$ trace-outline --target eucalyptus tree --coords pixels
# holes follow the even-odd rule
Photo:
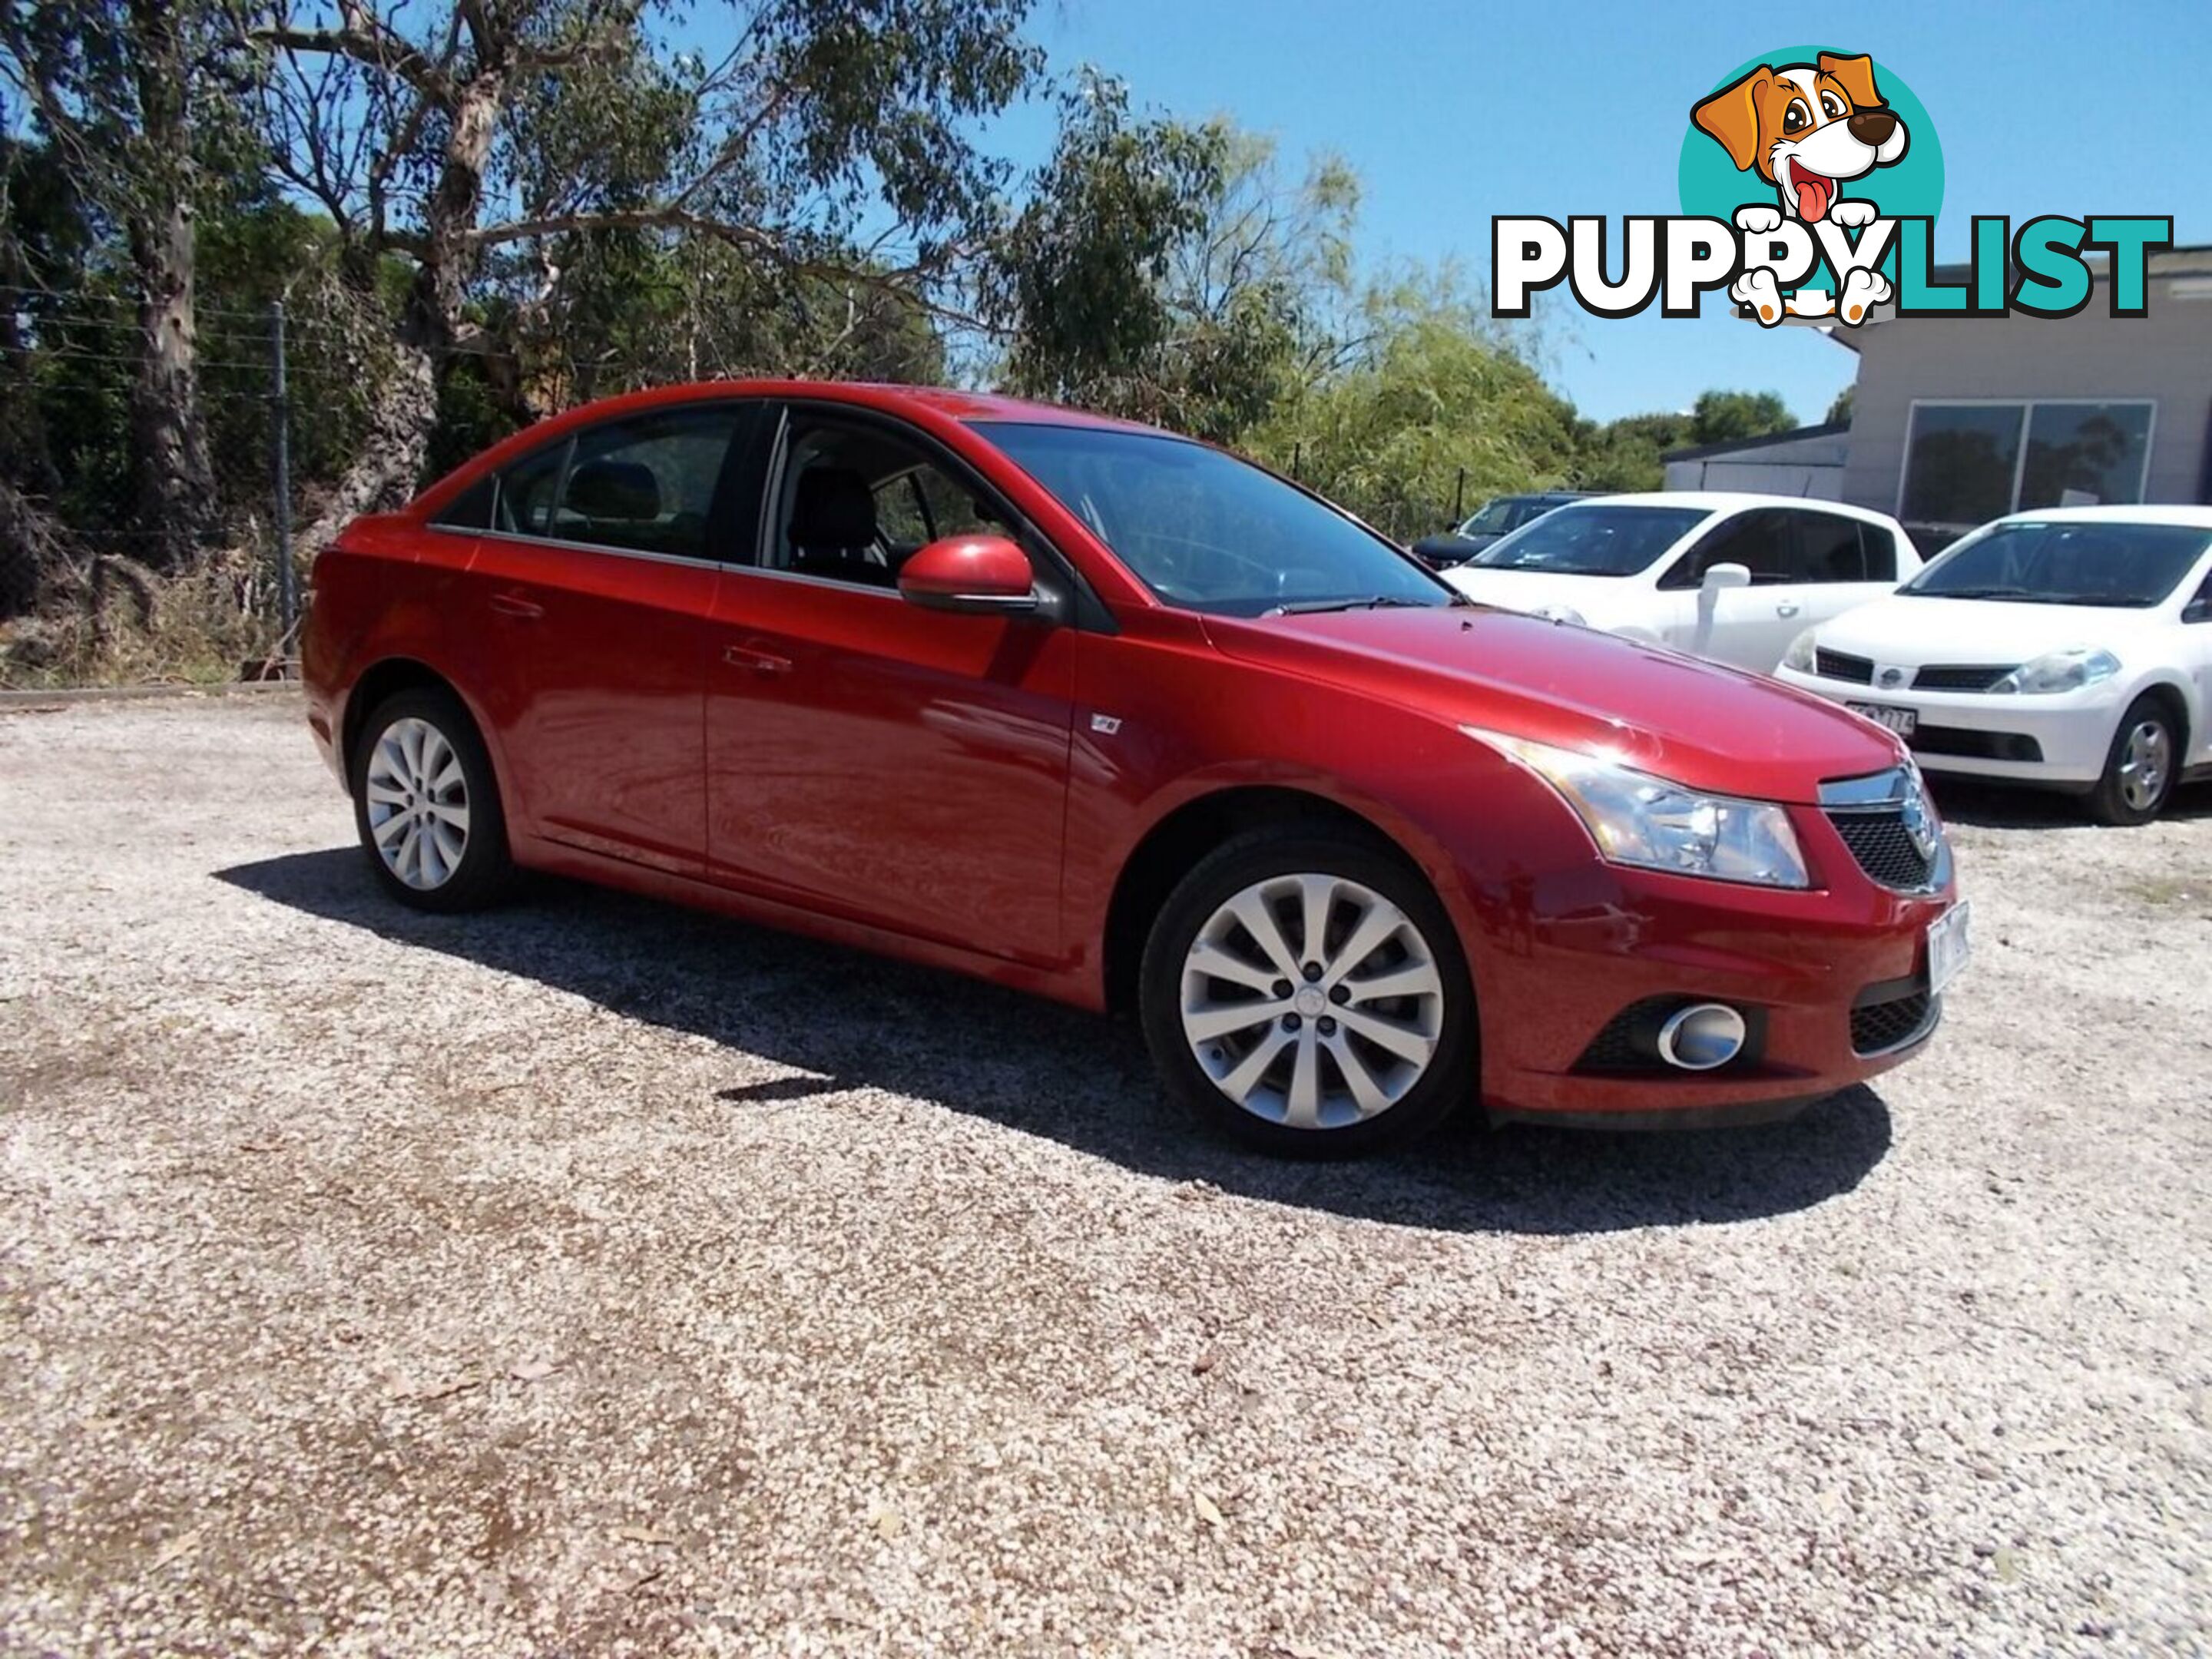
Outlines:
[[[278,169],[331,217],[356,291],[401,290],[368,437],[331,503],[325,523],[394,501],[416,483],[428,457],[441,387],[465,362],[517,418],[573,389],[534,379],[526,342],[562,334],[589,277],[635,258],[711,246],[744,302],[787,307],[808,292],[881,293],[921,309],[947,303],[963,269],[986,252],[1010,171],[977,148],[973,127],[1029,92],[1042,72],[1042,55],[1020,33],[1029,0],[750,0],[683,13],[641,0],[447,0],[404,9],[393,0],[306,0],[254,29],[267,61],[260,111]]]
[[[229,116],[235,105],[234,23],[211,0],[5,0],[0,6],[0,70],[27,110],[46,156],[60,167],[88,214],[116,234],[125,252],[137,302],[137,362],[131,398],[131,466],[137,553],[159,568],[185,562],[209,526],[216,497],[198,381],[195,222],[242,170],[240,129]]]

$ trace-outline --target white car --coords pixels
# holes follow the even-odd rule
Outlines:
[[[1854,708],[1905,738],[1923,770],[2045,784],[2085,795],[2093,815],[2109,823],[2140,823],[2156,815],[2185,774],[2212,769],[2212,507],[2138,506],[2040,510],[1999,519],[1952,545],[1891,597],[1803,632],[1791,645],[1778,678]]]
[[[1867,509],[1790,497],[1717,492],[1672,492],[1607,496],[1556,508],[1477,553],[1468,563],[1441,572],[1443,580],[1479,602],[1608,631],[1761,672],[1771,672],[1801,629],[1886,594],[1921,567],[1914,544],[1895,520]]]

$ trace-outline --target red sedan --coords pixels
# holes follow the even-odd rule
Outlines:
[[[304,653],[313,733],[350,791],[370,868],[400,902],[449,912],[490,902],[521,866],[638,890],[1139,1017],[1164,1083],[1206,1117],[1270,1151],[1353,1152],[1479,1100],[1493,1117],[1615,1125],[1704,1123],[1780,1114],[1889,1067],[1929,1038],[1966,939],[1944,836],[1898,742],[1852,714],[1761,680],[1566,626],[1468,605],[1400,550],[1309,493],[1218,450],[1143,427],[991,397],[890,386],[734,382],[660,390],[578,409],[507,441],[394,514],[357,520],[319,560]]]

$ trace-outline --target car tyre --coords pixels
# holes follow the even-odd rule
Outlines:
[[[2170,708],[2160,698],[2147,696],[2136,699],[2123,715],[2114,736],[2102,777],[2087,799],[2089,814],[2100,823],[2124,827],[2144,824],[2157,817],[2171,796],[2178,775],[2182,737]]]
[[[474,720],[456,696],[441,688],[414,688],[397,693],[378,705],[363,723],[349,765],[358,837],[371,867],[385,890],[404,905],[428,912],[457,913],[485,908],[506,896],[514,875],[496,777]]]
[[[1330,1158],[1358,1155],[1431,1130],[1478,1091],[1476,1015],[1470,977],[1451,921],[1427,880],[1383,844],[1328,825],[1262,829],[1235,836],[1200,860],[1171,892],[1152,927],[1139,970],[1139,1007],[1148,1047],[1167,1091],[1206,1122],[1246,1145],[1278,1156]]]

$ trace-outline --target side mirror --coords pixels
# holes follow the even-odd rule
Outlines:
[[[2180,616],[2180,621],[2185,624],[2203,623],[2212,621],[2212,596],[2194,598],[2184,608]]]
[[[927,608],[970,613],[1021,614],[1039,609],[1030,559],[1013,541],[1000,535],[972,535],[942,538],[923,546],[904,562],[897,574],[897,590],[907,601]]]
[[[1710,650],[1720,595],[1727,590],[1747,587],[1751,582],[1751,574],[1747,567],[1735,562],[1719,562],[1709,568],[1704,574],[1697,596],[1697,621],[1691,648],[1694,654],[1706,654]]]

